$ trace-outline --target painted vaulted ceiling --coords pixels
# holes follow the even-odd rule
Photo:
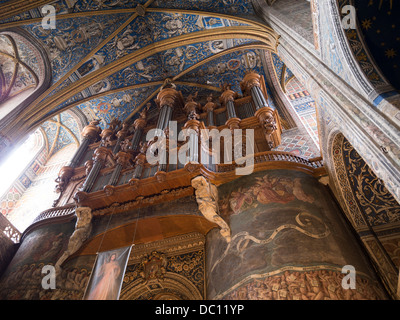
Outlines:
[[[199,99],[205,99],[212,92],[217,99],[223,83],[229,83],[241,94],[239,84],[248,69],[254,70],[261,74],[266,73],[260,60],[264,50],[276,51],[277,35],[270,29],[259,23],[254,14],[250,0],[188,0],[184,1],[168,0],[60,0],[56,1],[36,1],[42,5],[48,3],[56,8],[56,29],[46,29],[42,27],[43,15],[40,6],[7,18],[0,14],[0,31],[16,28],[38,41],[44,48],[51,64],[49,88],[32,102],[35,112],[21,116],[31,128],[41,126],[48,132],[54,132],[49,128],[57,122],[57,115],[71,109],[80,110],[89,119],[99,119],[103,128],[114,118],[124,121],[134,120],[139,110],[149,102],[156,109],[154,100],[166,79],[171,79],[184,96],[198,91]],[[32,68],[33,72],[25,72],[27,86],[31,84],[33,76],[45,72]],[[0,0],[0,5],[7,4],[6,0]],[[7,42],[7,38],[2,37],[0,41]]]
[[[357,0],[354,1],[357,11],[357,15],[363,36],[367,46],[375,61],[379,61],[379,66],[385,76],[394,87],[395,89],[400,90],[400,25],[398,16],[400,5],[399,1],[387,0],[371,0],[367,1]],[[362,56],[358,58],[361,62],[366,59]]]

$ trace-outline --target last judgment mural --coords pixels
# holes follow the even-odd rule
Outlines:
[[[279,290],[284,290],[280,297],[284,299],[334,299],[345,294],[338,280],[342,277],[341,271],[344,266],[351,265],[355,267],[360,278],[378,286],[372,291],[363,293],[365,298],[381,299],[383,292],[374,276],[374,271],[366,267],[366,261],[362,255],[355,254],[359,251],[354,240],[345,234],[346,227],[340,219],[339,209],[323,186],[315,179],[303,173],[289,170],[274,170],[251,175],[241,178],[239,184],[229,183],[219,188],[220,200],[219,205],[221,216],[230,221],[232,240],[227,245],[213,233],[209,236],[219,243],[209,247],[208,276],[210,290],[208,294],[213,298],[249,297],[263,299],[267,298],[276,299]],[[227,265],[240,265],[242,268],[228,268]],[[320,289],[321,284],[327,286],[324,290]],[[289,290],[291,281],[294,286]]]

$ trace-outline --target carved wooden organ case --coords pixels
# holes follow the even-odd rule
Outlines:
[[[246,143],[251,143],[256,163],[273,159],[278,160],[276,151],[271,151],[281,143],[282,128],[278,111],[269,105],[267,93],[263,77],[253,72],[248,72],[240,84],[243,95],[239,95],[227,84],[220,87],[219,98],[215,95],[199,98],[196,92],[185,97],[175,87],[173,83],[166,82],[155,100],[159,113],[149,112],[150,103],[141,110],[134,121],[121,123],[118,119],[111,121],[106,128],[101,129],[98,121],[92,121],[82,131],[82,142],[68,166],[63,167],[58,174],[56,191],[61,195],[54,203],[54,207],[61,207],[73,204],[97,209],[107,207],[114,203],[125,203],[140,197],[146,197],[163,193],[169,196],[165,190],[175,190],[191,185],[190,180],[199,175],[203,175],[218,185],[224,180],[230,180],[234,178],[236,166],[235,158],[231,153],[227,164],[224,160],[227,152],[234,152],[234,147],[227,149],[223,142],[220,146],[219,159],[215,159],[215,150],[200,137],[201,133],[213,130],[228,132],[233,135],[236,129],[241,129],[243,136],[247,129],[254,129],[254,141],[240,140],[244,153]],[[178,153],[185,142],[170,136],[179,133],[183,129],[191,129],[192,134],[196,135],[194,144],[195,154],[187,155],[185,164],[180,161],[170,162],[169,153]],[[167,141],[167,161],[162,163],[149,163],[146,155],[150,148],[153,154],[159,152],[153,147],[160,135],[147,142],[146,137],[151,129],[157,129]],[[167,130],[171,121],[176,121],[177,133]],[[282,157],[287,156],[280,151]],[[176,144],[170,144],[172,139]],[[305,160],[299,158],[299,163]]]

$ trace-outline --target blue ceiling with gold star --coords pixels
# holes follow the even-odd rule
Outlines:
[[[373,58],[387,79],[395,89],[400,90],[400,22],[399,18],[400,8],[400,2],[392,0],[356,0],[354,2],[356,9],[358,21],[367,46]]]

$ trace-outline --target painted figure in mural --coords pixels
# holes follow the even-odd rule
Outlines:
[[[178,48],[174,50],[171,49],[167,50],[164,56],[167,57],[165,60],[167,66],[171,67],[172,68],[178,68],[180,72],[182,71],[185,65],[185,58],[184,60],[185,55],[182,48]]]
[[[181,34],[181,30],[183,26],[183,24],[179,17],[179,15],[170,16],[165,15],[162,19],[163,22],[165,22],[165,28],[167,29],[166,33],[170,36],[178,34],[178,35]]]
[[[225,49],[225,45],[223,40],[216,40],[214,41],[209,42],[210,50],[215,53],[219,52]]]
[[[295,197],[291,191],[288,182],[281,178],[277,178],[266,175],[262,179],[257,177],[257,185],[253,189],[254,193],[257,197],[257,199],[260,203],[265,204],[272,202],[281,203],[287,203],[295,199]]]
[[[314,197],[304,192],[301,183],[301,179],[297,178],[292,180],[281,177],[277,177],[266,175],[265,176],[256,178],[256,184],[248,188],[240,188],[236,191],[232,192],[231,197],[229,200],[231,207],[234,213],[238,213],[244,205],[252,205],[255,199],[261,204],[278,203],[286,204],[296,199],[310,203],[314,202]]]
[[[108,300],[113,299],[118,296],[119,286],[117,281],[116,281],[121,272],[120,264],[116,261],[117,257],[116,253],[113,253],[108,261],[102,265],[99,272],[97,276],[101,277],[99,281],[91,292],[88,296],[87,300]]]
[[[382,293],[374,289],[369,280],[357,277],[357,290],[349,290],[343,289],[341,283],[343,276],[342,272],[330,270],[313,270],[311,271],[286,271],[280,275],[273,275],[260,279],[254,280],[231,293],[224,299],[229,300],[233,299],[272,300],[371,300],[380,299]]]
[[[116,46],[117,44],[117,48],[121,51],[137,49],[140,46],[136,43],[135,42],[137,41],[137,37],[132,35],[132,31],[129,27],[123,34],[121,39],[118,40]]]

